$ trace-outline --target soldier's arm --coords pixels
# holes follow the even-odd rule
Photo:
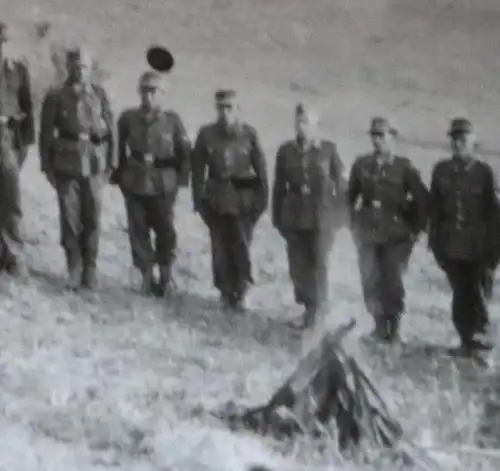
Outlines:
[[[350,209],[353,210],[356,204],[361,191],[359,173],[359,165],[358,161],[355,161],[351,169],[350,175],[347,184],[346,198],[346,202]]]
[[[118,170],[123,169],[126,163],[127,159],[127,145],[129,134],[129,120],[126,111],[119,116],[117,124],[117,146]]]
[[[428,222],[428,244],[430,249],[434,251],[437,247],[437,233],[441,215],[440,213],[441,209],[441,196],[438,183],[438,167],[436,166],[432,172],[428,204],[428,211],[429,215]]]
[[[489,248],[486,261],[490,267],[495,268],[498,264],[500,257],[500,191],[498,182],[492,169],[488,164],[487,180],[484,186],[486,202],[487,218],[489,229],[489,235],[488,239],[491,244]]]
[[[38,142],[39,148],[39,154],[41,162],[41,170],[45,173],[50,173],[52,170],[52,152],[55,139],[55,124],[57,109],[57,102],[58,96],[55,90],[49,90],[45,96],[42,102],[40,120],[39,138]]]
[[[180,117],[175,114],[175,130],[173,138],[174,138],[174,148],[175,156],[179,163],[178,172],[178,177],[179,185],[186,188],[189,184],[189,179],[191,163],[191,158],[192,146],[184,125]]]
[[[406,178],[407,190],[410,195],[415,206],[416,212],[415,230],[419,232],[427,230],[429,201],[429,192],[422,179],[419,171],[411,164],[407,167]]]
[[[347,180],[345,174],[345,166],[341,160],[337,150],[337,146],[333,143],[330,164],[330,176],[334,182],[336,190],[337,196],[340,200],[345,200],[345,197],[347,189]]]
[[[22,138],[22,145],[27,146],[35,143],[35,124],[31,88],[31,83],[29,71],[27,66],[23,65],[21,69],[21,84],[18,93],[18,101],[20,109],[23,115],[20,121],[20,131]]]
[[[203,197],[205,183],[206,159],[207,154],[205,133],[203,129],[201,129],[198,134],[191,157],[191,183],[193,204],[196,211],[200,208]]]
[[[283,199],[286,193],[286,184],[284,172],[284,159],[281,147],[276,154],[272,196],[272,213],[271,215],[273,227],[279,228],[281,224],[280,217],[280,208],[281,208]]]
[[[267,171],[267,164],[264,153],[257,134],[254,130],[252,133],[252,146],[251,159],[254,170],[261,187],[261,193],[263,209],[267,208],[269,197],[269,187]]]
[[[116,144],[117,139],[116,134],[117,132],[115,127],[114,114],[106,91],[100,87],[101,103],[102,108],[101,113],[105,128],[101,129],[97,137],[99,141],[106,141],[108,146],[107,153],[107,166],[108,170],[115,170],[118,166],[118,156],[116,150],[117,145]]]

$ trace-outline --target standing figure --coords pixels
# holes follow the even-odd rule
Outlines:
[[[428,192],[418,172],[408,159],[394,154],[394,139],[398,133],[385,117],[372,118],[370,133],[374,149],[371,153],[358,157],[353,164],[348,185],[348,201],[351,211],[351,228],[356,245],[364,299],[368,312],[373,316],[375,324],[374,337],[378,340],[392,342],[398,338],[400,320],[405,308],[405,292],[403,280],[416,238],[427,226],[427,214]]]
[[[497,194],[494,173],[488,164],[477,159],[475,153],[477,140],[471,122],[465,118],[454,118],[448,134],[451,140],[452,157],[438,162],[433,169],[431,184],[429,246],[437,262],[446,274],[453,292],[452,305],[452,320],[460,338],[462,352],[468,355],[479,349],[489,349],[492,345],[488,338],[489,317],[487,303],[487,298],[491,296],[491,278],[498,261],[500,240],[499,222],[500,218],[500,206]]]
[[[67,51],[67,67],[68,77],[63,85],[49,90],[42,103],[39,143],[39,150],[42,170],[49,182],[57,191],[60,212],[61,242],[65,252],[69,277],[69,287],[74,290],[81,286],[92,290],[97,286],[96,267],[100,234],[100,225],[102,201],[102,190],[110,175],[117,165],[113,116],[105,89],[91,82],[92,60],[87,51],[78,48]]]
[[[212,251],[212,265],[214,284],[221,294],[221,299],[226,308],[240,310],[244,308],[244,301],[249,285],[253,283],[250,250],[254,228],[267,207],[269,195],[266,161],[255,129],[240,120],[236,92],[232,90],[220,90],[215,93],[216,106],[218,117],[217,122],[203,126],[198,133],[192,158],[192,190],[194,209],[202,217],[210,232]]]
[[[23,62],[4,57],[4,45],[8,40],[8,29],[6,23],[0,22],[0,270],[4,270],[13,275],[26,275],[28,271],[25,263],[22,230],[22,215],[20,181],[20,171],[28,151],[28,147],[34,143],[34,123],[29,72],[27,66]]]
[[[305,310],[300,327],[308,327],[313,324],[318,313],[324,309],[328,300],[328,256],[337,231],[344,222],[346,181],[343,176],[344,167],[337,153],[336,144],[319,138],[319,115],[300,103],[296,108],[295,117],[295,126],[296,138],[281,145],[276,157],[272,207],[272,223],[286,241],[290,277],[293,283],[296,302],[304,306]]]
[[[153,293],[168,296],[172,291],[171,269],[176,255],[177,237],[174,221],[174,208],[179,186],[186,187],[189,182],[189,172],[191,145],[180,117],[175,112],[162,110],[159,101],[159,96],[162,91],[160,74],[156,72],[146,72],[140,77],[138,90],[141,102],[139,107],[126,110],[118,118],[118,143],[119,165],[112,178],[112,183],[118,184],[124,196],[127,214],[129,235],[133,264],[142,273],[142,291],[146,296]],[[154,267],[159,264],[160,280],[159,286],[154,279]],[[155,231],[155,247],[153,248],[149,230]]]

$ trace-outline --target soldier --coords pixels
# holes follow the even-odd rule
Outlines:
[[[290,275],[294,288],[296,302],[304,306],[305,310],[300,327],[307,327],[313,324],[317,314],[326,305],[328,281],[328,256],[337,230],[343,223],[346,183],[344,176],[344,167],[339,157],[334,143],[319,138],[319,116],[313,111],[300,104],[296,107],[295,118],[296,138],[281,145],[276,156],[275,176],[273,188],[272,223],[286,241]]]
[[[4,269],[13,275],[27,275],[27,270],[23,255],[23,241],[21,224],[22,218],[21,200],[19,174],[29,147],[34,143],[34,121],[31,96],[30,77],[27,65],[19,61],[4,57],[4,45],[8,40],[8,32],[6,23],[0,22],[0,269]]]
[[[177,237],[174,225],[174,206],[179,186],[186,187],[189,182],[189,169],[191,145],[180,117],[175,112],[162,110],[158,101],[161,90],[161,76],[156,72],[144,72],[139,81],[140,106],[123,112],[118,121],[118,144],[119,166],[112,178],[112,182],[119,185],[124,195],[128,220],[128,232],[134,266],[142,272],[142,293],[148,295],[154,292],[164,295],[171,293],[171,268],[174,261],[177,242]],[[153,277],[153,268],[155,263],[159,263],[160,279],[159,291]],[[156,237],[156,249],[153,249],[150,238],[150,229],[154,230]]]
[[[358,252],[358,258],[365,305],[375,321],[374,337],[378,340],[392,342],[397,339],[400,318],[403,313],[405,293],[402,277],[406,270],[414,244],[420,232],[427,227],[427,214],[428,192],[418,172],[407,158],[395,155],[393,151],[394,139],[398,134],[396,130],[385,117],[374,117],[371,122],[370,133],[374,149],[372,153],[358,157],[353,164],[348,185],[348,204],[351,209],[351,228]]]
[[[468,355],[479,349],[488,349],[492,346],[487,337],[489,322],[489,318],[485,290],[489,290],[488,280],[498,261],[500,238],[499,228],[500,214],[500,206],[497,195],[495,178],[491,166],[475,158],[476,138],[472,124],[468,119],[459,117],[452,120],[449,134],[451,141],[452,157],[438,162],[433,169],[431,183],[429,246],[437,262],[446,274],[453,292],[452,309],[452,320],[460,338],[462,353]]]
[[[97,285],[96,270],[100,232],[100,224],[102,201],[102,188],[117,165],[113,117],[108,98],[104,88],[93,83],[91,78],[92,60],[87,51],[77,48],[67,51],[67,66],[68,76],[63,85],[49,90],[42,103],[39,144],[42,171],[57,192],[60,211],[61,233],[61,243],[65,251],[69,276],[69,287],[74,290],[81,286],[93,290]]]
[[[192,160],[192,192],[195,211],[200,214],[210,231],[214,284],[221,294],[221,299],[225,307],[240,310],[244,308],[244,300],[249,284],[253,284],[250,256],[249,252],[254,228],[267,207],[269,194],[265,158],[255,129],[240,120],[236,93],[232,90],[220,90],[215,93],[216,106],[218,117],[218,122],[201,127],[197,137]]]

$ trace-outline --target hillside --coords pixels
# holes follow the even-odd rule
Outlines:
[[[339,463],[336,455],[317,454],[304,442],[284,455],[278,444],[244,435],[232,435],[204,413],[232,398],[245,404],[264,400],[292,368],[298,356],[317,336],[316,331],[300,340],[286,329],[284,322],[297,314],[287,273],[284,246],[266,216],[258,226],[253,253],[257,283],[250,296],[251,314],[230,320],[215,309],[216,294],[211,285],[208,233],[192,210],[188,192],[182,192],[177,209],[180,245],[175,277],[182,293],[175,307],[144,299],[130,292],[129,253],[122,197],[115,188],[106,192],[100,264],[101,288],[97,299],[61,293],[64,262],[59,242],[56,196],[41,176],[35,148],[23,172],[25,223],[29,240],[28,253],[34,276],[27,285],[0,279],[0,376],[1,470],[165,470],[174,457],[204,439],[195,455],[220,470],[240,470],[247,461],[277,462],[278,469],[331,469],[358,469],[349,463]],[[217,87],[234,86],[241,94],[246,119],[258,128],[272,169],[277,145],[292,134],[292,112],[297,100],[311,100],[323,109],[325,135],[337,141],[342,159],[349,166],[356,154],[369,148],[366,131],[371,115],[390,114],[398,123],[404,138],[400,150],[413,159],[427,179],[433,163],[447,152],[446,130],[451,115],[466,113],[477,125],[485,156],[500,173],[496,152],[500,147],[497,112],[500,108],[500,5],[494,0],[285,0],[38,0],[0,0],[1,18],[15,26],[12,50],[29,58],[37,98],[51,81],[50,44],[85,38],[109,76],[108,85],[116,112],[136,102],[136,80],[145,67],[144,50],[150,43],[166,44],[174,53],[178,64],[168,79],[169,87],[164,104],[179,111],[193,137],[201,124],[213,118],[213,92]],[[422,241],[415,251],[407,278],[408,310],[402,328],[408,347],[391,351],[370,352],[355,339],[349,346],[366,365],[415,444],[445,451],[435,454],[444,469],[498,469],[498,460],[459,455],[450,449],[471,444],[481,410],[474,396],[486,378],[484,371],[470,372],[466,365],[454,363],[421,344],[440,345],[456,342],[449,315],[449,289]],[[356,260],[349,234],[342,231],[331,256],[332,310],[326,324],[335,324],[356,317],[360,335],[372,327],[361,302]],[[52,25],[45,40],[35,40],[33,22],[48,21]],[[497,322],[500,310],[498,294],[491,310]]]

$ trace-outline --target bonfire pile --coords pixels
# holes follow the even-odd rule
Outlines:
[[[403,430],[397,420],[392,417],[376,389],[353,357],[348,355],[341,345],[342,338],[353,329],[355,322],[350,323],[325,336],[320,344],[301,360],[291,377],[278,389],[267,404],[237,412],[233,410],[225,414],[224,418],[232,429],[243,428],[265,435],[270,435],[276,438],[291,438],[298,434],[309,434],[315,436],[337,436],[339,450],[358,448],[363,444],[377,449],[393,448],[402,436]]]

